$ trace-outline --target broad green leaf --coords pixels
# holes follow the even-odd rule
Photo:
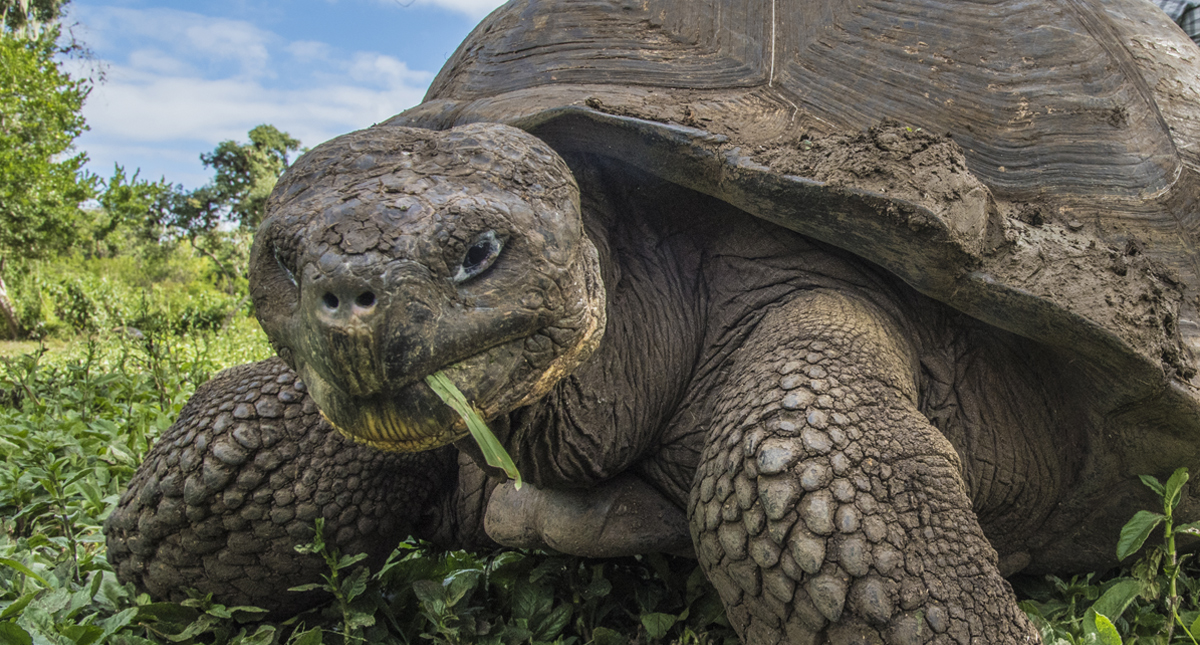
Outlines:
[[[1155,477],[1148,475],[1140,475],[1139,478],[1143,483],[1145,485],[1153,490],[1160,498],[1165,496],[1165,490],[1163,485]]]
[[[275,636],[276,628],[270,625],[261,625],[254,633],[248,636],[242,633],[230,643],[232,645],[268,645],[273,642]]]
[[[627,645],[631,639],[612,629],[605,627],[597,627],[592,633],[592,645]]]
[[[541,619],[533,622],[536,626],[534,630],[534,639],[540,641],[552,641],[559,636],[569,623],[573,612],[572,605],[563,603],[556,607],[548,614]]]
[[[138,608],[134,607],[130,607],[104,620],[100,623],[103,628],[103,632],[102,639],[106,639],[131,623],[138,613]]]
[[[551,587],[538,584],[523,584],[516,587],[513,596],[513,617],[532,621],[538,617],[549,613],[553,607],[554,593]]]
[[[21,627],[12,622],[4,622],[0,624],[0,645],[32,645],[33,640],[31,635]]]
[[[77,645],[91,645],[99,640],[104,635],[104,630],[97,626],[93,625],[83,625],[73,624],[59,627],[60,633],[68,638]]]
[[[482,575],[481,571],[472,569],[459,571],[452,574],[445,581],[447,605],[455,606],[469,593],[476,588]]]
[[[194,608],[170,602],[162,602],[138,606],[136,620],[140,622],[153,621],[159,621],[182,624],[187,624],[193,622],[200,616],[200,612]]]
[[[366,552],[353,555],[345,555],[340,558],[335,567],[339,571],[347,568],[367,557]]]
[[[47,588],[52,587],[51,583],[37,574],[21,563],[8,558],[0,558],[0,565],[7,566],[23,574],[36,580]]]
[[[1163,495],[1164,503],[1168,509],[1174,509],[1178,504],[1182,488],[1190,478],[1187,467],[1179,467],[1171,476],[1165,486]]]
[[[675,624],[677,620],[676,616],[669,614],[656,612],[641,615],[641,621],[651,639],[660,639],[664,637]]]
[[[195,621],[189,624],[179,634],[166,634],[167,639],[173,642],[179,643],[183,643],[192,639],[198,635],[210,631],[217,624],[218,620],[211,615],[203,614],[198,617]]]
[[[438,582],[430,580],[419,580],[413,583],[413,589],[420,601],[427,604],[445,604],[446,598],[446,591],[442,584]]]
[[[15,616],[19,616],[26,606],[36,597],[38,592],[30,592],[22,596],[7,607],[0,614],[0,620],[4,620]]]
[[[596,599],[606,597],[612,590],[612,583],[603,577],[596,576],[588,585],[585,589],[582,595],[585,599]]]
[[[1110,619],[1102,614],[1090,612],[1088,613],[1094,613],[1094,619],[1095,629],[1100,641],[1104,645],[1122,645],[1122,641],[1116,628]]]
[[[247,617],[237,615],[241,613],[256,614],[264,614],[269,613],[270,610],[254,606],[235,606],[227,608],[229,612],[234,615],[235,619],[244,622],[249,619]]]
[[[1165,519],[1163,515],[1143,510],[1137,512],[1122,528],[1120,533],[1117,550],[1118,560],[1123,560],[1134,553],[1140,550],[1152,531]]]
[[[320,627],[314,627],[295,636],[291,640],[289,645],[322,645],[323,641],[322,631]]]
[[[376,620],[373,610],[366,611],[352,608],[346,611],[348,612],[344,615],[344,622],[349,628],[354,629],[373,626]]]
[[[233,613],[230,609],[223,605],[218,603],[214,603],[205,609],[205,613],[218,618],[225,619],[233,619]]]
[[[360,567],[348,578],[342,584],[342,592],[346,601],[351,602],[366,591],[370,570],[366,567]]]
[[[1131,579],[1126,579],[1113,584],[1091,607],[1096,613],[1112,620],[1119,619],[1127,607],[1136,599],[1139,594],[1141,586],[1138,581]]]
[[[1185,533],[1200,536],[1200,521],[1196,521],[1178,526],[1174,528],[1174,533]]]
[[[503,469],[507,476],[515,481],[514,486],[519,490],[522,486],[522,478],[511,458],[495,436],[486,425],[482,418],[457,387],[444,372],[440,371],[426,377],[426,382],[435,393],[464,419],[471,434],[480,448],[488,465]]]

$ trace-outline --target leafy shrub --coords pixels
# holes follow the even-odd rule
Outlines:
[[[35,634],[39,643],[99,643],[120,636],[124,643],[151,636],[167,610],[117,583],[107,563],[100,528],[154,438],[171,423],[196,386],[227,365],[263,358],[271,353],[257,327],[239,323],[221,341],[211,334],[189,336],[100,334],[55,352],[42,346],[36,351],[0,361],[0,458],[0,633],[0,642],[30,643]],[[178,606],[172,616],[190,616],[190,626],[214,610],[200,601],[196,607]]]
[[[322,613],[328,624],[342,621],[334,633],[345,642],[410,643],[426,640],[438,645],[550,645],[616,645],[662,643],[696,644],[739,643],[725,619],[721,601],[693,559],[656,555],[600,560],[504,549],[485,554],[460,551],[438,552],[409,541],[402,543],[377,573],[353,566],[362,558],[329,551],[321,538],[319,522],[314,542],[297,550],[322,554],[330,570],[323,583],[305,585],[297,590],[324,589],[336,598]],[[323,630],[319,625],[304,633],[315,639]]]
[[[192,256],[185,248],[144,262],[132,256],[57,259],[53,261],[30,263],[14,278],[12,287],[21,325],[34,339],[52,336],[69,337],[77,334],[125,328],[146,332],[179,334],[213,331],[227,324],[235,314],[248,312],[244,280],[230,292],[217,286],[226,282],[223,275],[213,271],[208,260]]]

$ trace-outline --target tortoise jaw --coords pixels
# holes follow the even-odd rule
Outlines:
[[[399,387],[364,396],[352,395],[327,380],[316,370],[300,365],[298,369],[322,415],[339,432],[357,442],[391,452],[415,452],[433,449],[461,439],[468,434],[465,422],[420,377]],[[493,347],[440,369],[460,388],[468,400],[489,420],[510,410],[515,385],[509,380],[523,359],[522,349],[527,338],[520,338]]]
[[[443,405],[424,383],[416,382],[392,392],[382,392],[366,396],[352,396],[324,379],[317,371],[303,368],[298,370],[321,414],[339,433],[357,442],[390,452],[417,452],[435,448],[458,439],[466,430],[455,428],[457,418],[449,408]]]

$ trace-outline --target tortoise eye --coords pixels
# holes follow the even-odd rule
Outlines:
[[[299,286],[294,273],[290,266],[290,258],[285,258],[280,249],[277,245],[272,244],[272,254],[278,266],[284,273],[293,286]]]
[[[452,278],[454,282],[460,283],[471,279],[487,270],[492,265],[499,255],[503,247],[503,240],[498,237],[493,229],[479,235],[466,252],[456,273]]]

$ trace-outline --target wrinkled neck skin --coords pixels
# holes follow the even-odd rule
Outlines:
[[[922,411],[957,449],[975,509],[1000,554],[1020,569],[1032,535],[1051,511],[1078,466],[1067,456],[1084,450],[1063,450],[1062,442],[1081,444],[1082,423],[1052,379],[1054,359],[1025,341],[976,322],[922,296],[872,265],[750,216],[718,201],[597,158],[568,158],[582,191],[585,225],[600,254],[608,308],[606,335],[593,356],[539,401],[500,420],[502,437],[525,479],[545,488],[587,487],[624,472],[633,472],[684,509],[711,417],[711,403],[724,389],[722,367],[768,310],[806,290],[826,289],[853,294],[880,307],[905,334],[916,362],[912,367]]]

